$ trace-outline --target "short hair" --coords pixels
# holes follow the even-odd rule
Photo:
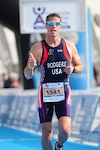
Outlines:
[[[50,20],[48,19],[51,17],[58,17],[60,19],[60,23],[62,21],[61,16],[59,14],[55,13],[50,13],[52,14],[47,15],[46,20],[46,22]]]

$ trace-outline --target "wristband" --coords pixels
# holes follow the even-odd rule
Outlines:
[[[27,65],[29,69],[34,70],[35,68],[35,66],[30,66],[30,64]]]
[[[77,72],[75,66],[73,68],[73,73],[76,73]]]

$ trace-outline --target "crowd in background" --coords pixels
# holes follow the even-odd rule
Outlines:
[[[11,72],[8,76],[5,74],[0,74],[0,89],[5,88],[19,88],[20,84],[19,79],[19,75],[15,72]]]

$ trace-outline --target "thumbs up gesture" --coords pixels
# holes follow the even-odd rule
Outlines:
[[[67,74],[71,74],[73,71],[73,66],[71,65],[71,61],[72,60],[68,61],[67,65],[64,70],[65,73]]]
[[[28,66],[30,69],[35,67],[36,65],[37,67],[37,63],[36,60],[31,52],[29,54],[28,62]]]

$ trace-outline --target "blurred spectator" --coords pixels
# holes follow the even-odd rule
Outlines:
[[[14,72],[10,73],[10,74],[8,79],[4,81],[4,88],[19,88],[19,77],[17,73]]]
[[[95,86],[100,86],[100,71],[97,71],[94,66],[94,82]]]
[[[94,70],[94,84],[96,85],[98,81],[97,76],[98,74],[94,66],[93,70],[94,68],[93,72]]]

